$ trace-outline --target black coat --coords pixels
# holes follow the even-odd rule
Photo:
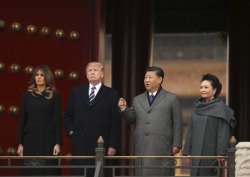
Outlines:
[[[24,148],[23,153],[24,156],[46,156],[53,155],[53,149],[55,144],[61,144],[61,117],[60,98],[56,91],[51,99],[46,99],[46,92],[41,93],[43,95],[33,94],[30,92],[26,92],[24,95],[21,106],[20,122],[18,131],[17,142],[18,144],[22,144]],[[56,175],[60,174],[59,169],[48,169],[44,168],[40,169],[34,168],[25,168],[20,171],[22,176],[39,175],[39,176]],[[39,165],[56,165],[58,161],[54,160],[48,160],[28,159],[23,161],[23,164],[28,166],[36,164]]]
[[[32,95],[31,92],[26,92],[24,95],[21,106],[20,122],[19,127],[17,139],[17,143],[23,145],[24,149],[24,155],[32,155],[36,156],[36,155],[40,156],[45,155],[52,155],[53,151],[54,144],[61,144],[61,119],[60,98],[57,92],[51,99],[46,99],[44,95]]]
[[[102,85],[95,98],[92,104],[89,103],[89,85],[83,85],[79,87],[74,89],[73,89],[70,95],[66,111],[64,115],[65,124],[65,128],[67,132],[74,131],[73,135],[71,135],[72,141],[73,151],[73,155],[94,155],[98,137],[101,136],[103,137],[105,146],[106,148],[111,147],[118,149],[119,148],[120,134],[120,115],[118,107],[118,95],[116,91],[106,86]]]

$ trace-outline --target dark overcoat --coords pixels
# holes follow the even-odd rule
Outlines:
[[[23,145],[24,149],[24,155],[40,156],[49,155],[53,155],[53,148],[55,144],[61,144],[61,112],[60,99],[59,94],[55,92],[54,96],[50,99],[46,99],[46,94],[44,91],[41,95],[37,94],[35,95],[30,92],[24,94],[21,106],[20,116],[20,120],[17,139],[17,143]]]
[[[17,138],[17,143],[22,144],[24,149],[22,154],[25,156],[49,156],[53,155],[53,149],[56,144],[61,144],[61,114],[60,97],[56,91],[51,99],[45,98],[48,96],[46,92],[42,92],[42,95],[29,92],[26,92],[23,97],[20,113],[20,120]],[[46,175],[57,174],[57,170],[47,169],[28,169],[22,171],[23,175]],[[57,162],[50,160],[45,160],[41,161],[37,160],[27,160],[23,163],[29,165],[33,164],[48,165],[52,165]]]
[[[68,135],[71,131],[75,132],[71,135],[72,141],[73,155],[94,155],[98,137],[102,136],[104,140],[105,147],[112,147],[118,149],[120,140],[120,115],[118,107],[118,96],[117,92],[113,89],[102,85],[95,98],[91,104],[89,101],[89,85],[83,85],[74,89],[73,89],[69,97],[68,104],[64,116],[64,124]]]

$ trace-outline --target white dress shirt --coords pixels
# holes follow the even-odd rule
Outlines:
[[[92,85],[90,82],[89,87],[89,96],[92,90],[91,88],[93,87],[97,88],[95,90],[95,96],[96,96],[102,85],[102,83],[96,84],[98,85]]]
[[[150,96],[153,95],[151,96],[156,96],[157,92],[157,91],[153,92],[148,92],[149,96]]]

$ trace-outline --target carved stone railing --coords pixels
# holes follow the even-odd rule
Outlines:
[[[98,141],[97,142],[97,147],[95,151],[96,153],[96,164],[94,177],[103,177],[103,172],[104,160],[104,156],[105,150],[103,144],[104,146],[104,141],[102,137],[99,137]]]
[[[236,145],[236,150],[235,157],[236,155],[235,163],[236,161],[235,170],[235,177],[250,177],[250,142],[241,142]]]

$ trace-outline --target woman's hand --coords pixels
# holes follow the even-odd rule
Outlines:
[[[23,156],[23,145],[21,144],[19,144],[17,149],[17,153],[19,156]]]
[[[60,151],[60,145],[58,144],[57,143],[54,147],[53,151],[53,155],[59,155]]]

